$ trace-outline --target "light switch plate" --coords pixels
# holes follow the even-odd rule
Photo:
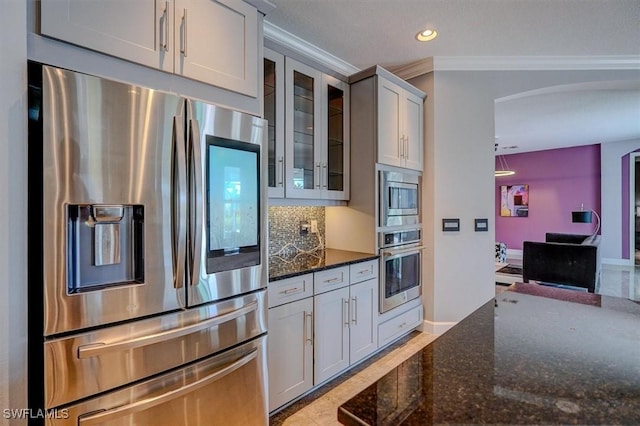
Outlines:
[[[488,231],[488,219],[484,218],[478,219],[480,218],[476,218],[474,221],[474,228],[476,232],[481,232]]]
[[[458,218],[443,218],[442,221],[442,228],[443,232],[451,232],[460,231],[460,219]]]

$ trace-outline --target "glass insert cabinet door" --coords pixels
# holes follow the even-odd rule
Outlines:
[[[289,58],[285,58],[287,71],[286,80],[286,138],[287,142],[286,159],[286,197],[317,198],[322,190],[321,181],[321,141],[322,137],[319,118],[322,110],[321,93],[322,73],[314,69]]]
[[[264,53],[264,84],[263,89],[264,99],[263,116],[268,122],[268,144],[267,148],[268,170],[268,177],[267,181],[269,197],[280,198],[284,197],[284,181],[285,177],[284,162],[284,134],[285,130],[284,121],[285,117],[284,110],[284,102],[285,68],[284,55],[265,48]]]
[[[323,75],[323,90],[324,100],[323,104],[325,125],[323,127],[323,138],[324,146],[321,181],[324,191],[323,198],[342,200],[349,200],[349,165],[350,161],[349,126],[349,84],[327,75]]]
[[[285,189],[286,197],[344,200],[348,199],[349,193],[349,88],[348,84],[289,58],[286,58],[286,179]]]

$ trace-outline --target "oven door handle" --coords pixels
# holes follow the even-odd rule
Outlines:
[[[131,349],[146,346],[180,337],[210,328],[225,322],[238,318],[258,309],[258,301],[253,301],[243,307],[185,327],[163,331],[155,334],[147,335],[137,338],[120,342],[110,343],[99,342],[94,344],[79,346],[77,352],[78,359],[84,359],[103,355],[107,353]]]
[[[383,251],[382,254],[384,256],[392,256],[411,252],[415,252],[423,250],[427,248],[425,245],[413,247],[410,248],[393,250]]]
[[[238,360],[229,364],[217,371],[194,382],[176,389],[167,392],[163,394],[125,405],[79,418],[78,421],[79,426],[88,426],[107,422],[124,416],[143,411],[178,398],[207,385],[221,379],[237,370],[256,358],[259,350],[255,349]]]

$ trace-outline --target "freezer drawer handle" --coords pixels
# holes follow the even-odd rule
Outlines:
[[[104,423],[121,417],[146,410],[153,407],[178,398],[221,379],[242,367],[257,357],[258,350],[255,349],[246,355],[212,374],[207,376],[192,383],[160,395],[105,411],[79,418],[79,426],[87,426]]]
[[[131,349],[149,345],[177,338],[209,328],[245,315],[250,312],[257,310],[258,306],[258,302],[254,301],[239,309],[217,316],[195,324],[180,328],[174,329],[121,342],[109,343],[98,342],[94,344],[78,346],[78,359],[83,359],[103,355],[107,353]]]

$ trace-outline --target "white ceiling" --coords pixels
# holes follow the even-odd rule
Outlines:
[[[392,68],[429,57],[514,57],[532,56],[593,57],[640,58],[640,0],[270,0],[277,8],[264,18],[276,26],[297,36],[361,69],[377,64]],[[496,136],[501,147],[517,145],[517,149],[499,151],[504,154],[640,138],[640,69],[637,82],[605,82],[600,85],[567,86],[514,96],[496,102]],[[414,34],[427,27],[438,30],[438,37],[429,43],[418,43]]]

